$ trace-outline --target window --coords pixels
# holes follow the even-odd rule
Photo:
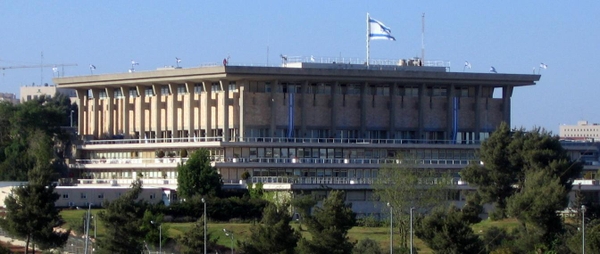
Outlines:
[[[203,85],[201,83],[197,83],[195,84],[194,85],[194,93],[198,94],[202,92],[205,92],[204,89]]]
[[[237,87],[236,82],[230,82],[228,88],[229,91],[233,92],[237,92]]]
[[[154,199],[155,198],[155,194],[150,194],[150,199]]]
[[[152,87],[146,87],[145,90],[145,96],[149,96],[150,97],[154,96],[154,92]]]
[[[99,199],[104,199],[104,193],[100,193],[98,196]]]
[[[177,93],[178,94],[184,94],[188,93],[186,86],[184,84],[180,84],[179,86],[178,84]]]
[[[62,198],[65,199],[69,199],[69,195],[67,194],[62,194]]]
[[[121,89],[119,88],[118,88],[114,90],[114,98],[115,98],[119,99],[124,97]]]
[[[129,97],[137,97],[139,96],[136,88],[134,87],[130,88],[129,89]]]
[[[80,195],[81,199],[87,199],[87,197],[86,193],[81,193],[81,197]]]
[[[161,88],[161,96],[165,96],[170,94],[170,90],[168,85],[162,85]]]
[[[212,90],[210,91],[215,92],[220,92],[221,90],[220,84],[217,82],[213,82],[212,84],[212,88],[211,86]]]
[[[403,95],[407,96],[412,97],[417,97],[418,95],[418,88],[414,87],[406,87],[405,90],[405,94]]]
[[[107,97],[106,91],[104,90],[100,90],[99,93],[99,99],[106,99]]]

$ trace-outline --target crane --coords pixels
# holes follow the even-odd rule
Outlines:
[[[46,68],[51,67],[53,68],[53,72],[60,74],[58,71],[58,67],[62,67],[61,71],[64,77],[64,67],[69,66],[77,66],[77,64],[41,64],[39,65],[30,65],[10,66],[0,66],[0,70],[2,70],[4,76],[4,70],[10,69],[14,69],[33,68]]]

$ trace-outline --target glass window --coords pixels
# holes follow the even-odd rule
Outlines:
[[[137,97],[139,96],[136,88],[134,87],[130,88],[129,89],[129,97]]]
[[[150,97],[154,96],[154,92],[152,87],[146,87],[145,90],[145,96],[149,96]]]
[[[115,89],[114,92],[114,98],[118,98],[116,99],[122,98],[124,97],[121,89],[117,88],[119,89]]]
[[[161,94],[162,96],[169,95],[170,93],[169,86],[167,85],[162,85],[161,88]]]
[[[197,94],[202,93],[200,92],[205,92],[204,89],[203,85],[201,83],[198,83],[194,84],[194,93]]]
[[[179,86],[178,84],[177,93],[178,94],[185,94],[187,93],[187,89],[185,85],[186,84],[180,84]]]

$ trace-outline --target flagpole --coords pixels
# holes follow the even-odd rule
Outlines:
[[[366,63],[367,67],[369,66],[370,58],[370,41],[369,37],[370,31],[369,17],[369,13],[367,13],[367,21],[366,19],[367,26],[366,43],[367,52],[366,57]]]
[[[421,61],[424,65],[425,58],[424,60],[425,51],[424,40],[425,22],[425,13],[422,13],[422,46],[421,51],[422,51]]]

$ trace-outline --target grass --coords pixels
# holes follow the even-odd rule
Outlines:
[[[237,249],[237,242],[247,240],[250,236],[251,223],[218,223],[209,221],[208,228],[209,233],[211,233],[213,237],[218,238],[217,244],[228,247],[231,246],[231,239],[223,233],[223,229],[233,232],[234,238],[234,244]],[[348,231],[348,236],[351,241],[359,241],[366,238],[372,239],[379,243],[383,250],[387,250],[390,244],[389,237],[389,227],[354,227]],[[492,221],[488,219],[473,225],[472,227],[475,233],[482,234],[493,226],[506,229],[509,231],[517,227],[519,223],[516,219],[507,219],[499,221]],[[192,229],[193,223],[165,223],[164,226],[169,229],[163,234],[173,239]],[[66,223],[63,227],[68,228],[76,222],[81,220],[88,210],[62,210],[61,214]],[[434,252],[427,247],[424,242],[415,237],[414,242],[420,254],[429,254]],[[294,228],[300,231],[303,237],[310,239],[310,233],[306,231],[306,227],[301,227],[305,230],[299,230],[299,224],[291,224]],[[99,239],[104,236],[105,232],[104,226],[100,223],[98,223],[97,235]],[[395,246],[399,246],[399,236],[395,234],[394,242]],[[96,215],[101,209],[92,209],[92,215]]]

